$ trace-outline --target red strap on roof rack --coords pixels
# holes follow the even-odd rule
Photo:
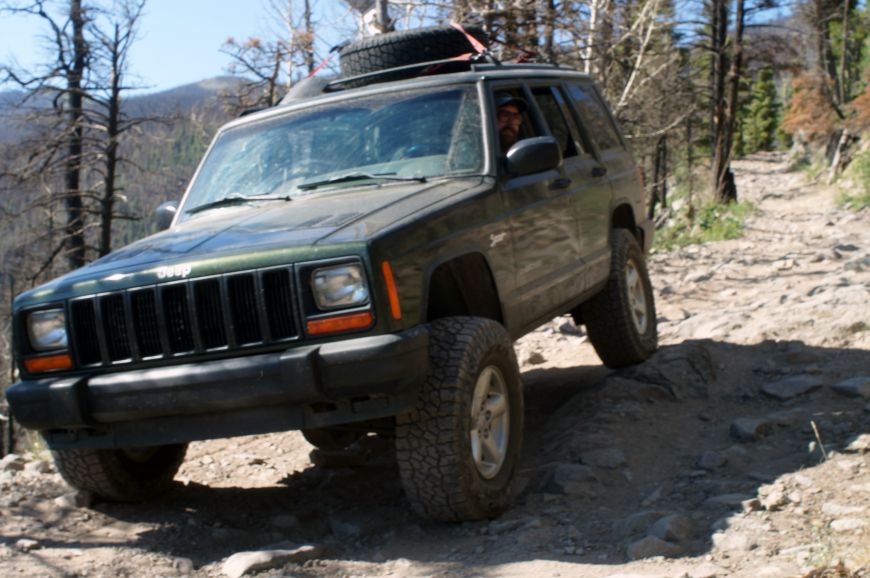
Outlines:
[[[487,48],[476,38],[470,34],[463,28],[461,24],[455,22],[451,22],[450,25],[464,34],[476,52],[476,53],[481,54],[486,52]]]
[[[308,76],[309,79],[314,76],[329,63],[332,58],[337,51],[331,50],[326,58],[315,68],[312,71]]]

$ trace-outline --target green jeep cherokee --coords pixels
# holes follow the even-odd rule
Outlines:
[[[394,438],[400,474],[410,503],[421,515],[445,521],[495,517],[508,506],[522,439],[524,394],[511,341],[567,311],[587,327],[589,339],[606,365],[616,367],[644,361],[657,346],[655,306],[644,260],[654,232],[646,217],[639,174],[609,111],[588,76],[555,66],[501,64],[485,58],[449,59],[467,49],[461,35],[439,62],[368,70],[330,82],[306,82],[279,106],[240,118],[221,128],[176,209],[161,208],[167,229],[18,297],[14,305],[15,352],[22,378],[6,392],[16,420],[42,433],[65,480],[108,500],[131,501],[153,496],[169,486],[190,441],[298,429],[318,448],[343,449],[371,431]],[[498,104],[510,101],[519,139],[504,154],[499,139]],[[355,56],[383,49],[384,38],[400,44],[420,41],[418,30],[353,44]],[[458,34],[438,28],[422,34]]]

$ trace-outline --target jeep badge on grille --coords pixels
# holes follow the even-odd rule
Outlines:
[[[179,278],[183,279],[188,277],[192,271],[192,266],[188,264],[180,264],[182,265],[170,266],[165,266],[157,268],[156,272],[158,279],[162,280],[175,278]]]

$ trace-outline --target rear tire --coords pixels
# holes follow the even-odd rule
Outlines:
[[[185,456],[187,443],[141,448],[119,449],[67,449],[51,451],[55,466],[66,482],[78,490],[88,491],[105,500],[120,502],[135,502],[152,498],[168,490]]]
[[[582,306],[581,311],[587,330],[589,339],[598,355],[607,367],[617,368],[639,363],[647,359],[657,349],[657,327],[654,298],[643,253],[635,238],[626,229],[615,229],[612,235],[611,273],[607,284],[602,291]]]
[[[410,503],[417,513],[427,518],[444,521],[476,520],[496,517],[507,509],[511,500],[511,482],[518,463],[523,433],[523,401],[521,379],[511,340],[505,329],[495,321],[479,318],[454,317],[436,320],[431,325],[429,352],[429,370],[415,410],[397,418],[396,439],[397,460],[402,481]]]

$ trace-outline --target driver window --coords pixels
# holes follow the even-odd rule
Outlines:
[[[535,135],[530,125],[528,112],[529,105],[521,89],[517,88],[499,90],[494,93],[496,133],[498,140],[501,154],[505,154],[515,142]]]

